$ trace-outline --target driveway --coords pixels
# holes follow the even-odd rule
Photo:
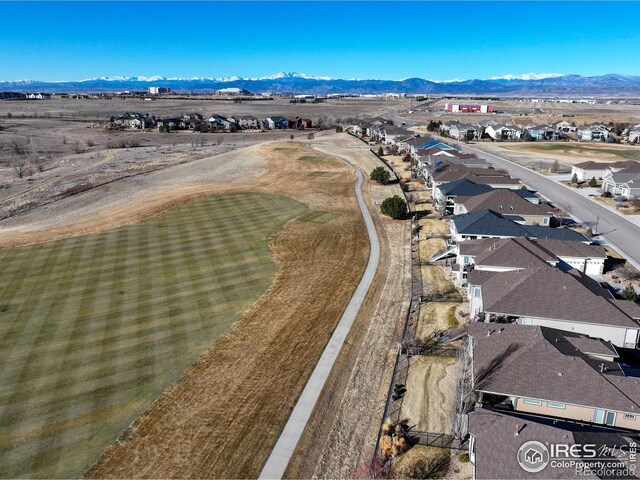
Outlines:
[[[596,202],[555,181],[497,155],[486,152],[470,146],[451,141],[459,145],[463,152],[476,153],[478,157],[485,159],[496,167],[506,170],[513,177],[518,178],[525,184],[556,204],[570,205],[572,216],[587,224],[597,225],[597,229],[602,235],[603,240],[629,259],[636,268],[640,269],[640,227],[614,212],[602,206]]]

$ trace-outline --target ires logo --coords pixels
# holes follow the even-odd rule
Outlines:
[[[547,447],[543,443],[536,441],[528,441],[523,444],[518,451],[517,456],[518,463],[522,469],[530,473],[537,473],[543,470],[548,464],[550,460],[550,453]]]

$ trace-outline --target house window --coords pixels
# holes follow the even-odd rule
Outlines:
[[[476,298],[480,298],[481,296],[481,289],[478,287],[476,287],[474,291],[474,297]]]
[[[525,398],[523,401],[524,404],[530,405],[534,405],[539,406],[542,404],[541,400],[528,398]]]
[[[565,409],[566,405],[564,403],[556,402],[547,402],[547,406],[551,408],[561,409]]]
[[[627,420],[634,420],[636,419],[636,415],[632,414],[624,414],[624,419]]]

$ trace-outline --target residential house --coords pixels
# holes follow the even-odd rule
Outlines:
[[[459,165],[448,163],[444,158],[434,163],[432,167],[426,169],[423,176],[428,186],[432,187],[432,195],[435,199],[435,189],[438,185],[461,179],[466,178],[476,183],[486,184],[494,188],[506,188],[515,189],[519,188],[520,184],[519,180],[511,178],[508,174],[491,168],[471,168]]]
[[[285,129],[289,128],[289,122],[286,117],[278,116],[272,116],[267,118],[266,119],[266,124],[268,129],[271,130],[281,129]]]
[[[554,125],[555,129],[559,131],[559,132],[568,133],[575,133],[577,130],[577,126],[576,128],[575,123],[571,123],[566,121],[560,121],[555,124]]]
[[[609,135],[609,130],[603,125],[594,124],[592,125],[582,126],[577,129],[578,141],[599,141],[603,142],[607,140]]]
[[[598,469],[596,461],[602,462],[603,470],[611,470],[620,469],[619,462],[628,465],[635,464],[635,452],[626,446],[637,444],[640,439],[638,434],[626,432],[599,425],[586,425],[581,422],[567,421],[503,409],[477,408],[468,415],[468,444],[469,460],[473,467],[472,479],[483,480],[506,479],[530,479],[563,480],[582,475],[589,478]],[[565,445],[572,451],[570,462],[557,462],[552,466],[550,462],[539,473],[530,473],[524,470],[519,462],[519,456],[526,452],[522,448],[525,444],[534,441],[542,441],[546,444]],[[613,452],[608,458],[593,460],[591,451],[584,448],[586,442],[597,452]]]
[[[480,128],[470,125],[453,123],[449,125],[449,129],[448,134],[453,138],[460,141],[466,141],[476,140],[480,138]]]
[[[599,277],[602,273],[607,256],[602,246],[586,244],[581,241],[571,241],[551,239],[542,239],[536,240],[525,237],[514,237],[510,238],[486,238],[461,242],[453,252],[457,256],[452,268],[456,275],[457,285],[463,287],[466,283],[467,273],[473,270],[481,271],[500,272],[522,270],[539,266],[549,265],[567,271],[573,268],[592,277]]]
[[[129,129],[143,129],[155,126],[155,117],[149,113],[127,112],[125,114],[118,117],[112,117],[111,123],[116,126]]]
[[[26,96],[27,99],[39,99],[37,100],[51,99],[51,94],[47,93],[35,92],[37,93],[27,93]]]
[[[617,162],[613,163],[609,162],[598,162],[590,160],[573,165],[572,168],[571,174],[576,176],[579,181],[587,181],[593,178],[602,179],[606,174],[609,168],[613,168],[617,171],[621,170],[616,165],[622,164],[626,164],[629,162]]]
[[[478,403],[491,408],[497,405],[527,414],[606,426],[620,429],[636,431],[640,430],[640,382],[636,376],[626,374],[622,366],[618,363],[619,353],[611,342],[582,334],[541,326],[471,323],[468,328],[469,341],[468,346],[472,360],[472,387],[479,397]]]
[[[313,123],[311,119],[307,119],[303,118],[302,120],[301,118],[302,126],[304,129],[313,128]]]
[[[554,228],[546,226],[523,225],[492,210],[480,210],[469,213],[452,216],[450,220],[450,242],[453,244],[481,238],[509,238],[522,236],[535,239],[547,238],[571,241],[581,241],[585,243],[590,243],[589,239],[576,231],[566,228]]]
[[[188,114],[184,114],[182,118],[179,126],[183,129],[194,130],[192,131],[199,130],[204,122],[203,115],[196,113],[192,113]]]
[[[492,210],[518,223],[526,225],[550,225],[551,219],[555,213],[555,209],[547,204],[535,204],[526,200],[519,195],[508,189],[494,189],[482,194],[465,197],[459,196],[453,200],[454,207],[452,212],[457,215],[482,210]]]
[[[610,193],[615,196],[634,197],[640,197],[640,163],[634,162],[629,162],[624,168],[614,167],[609,167],[603,178],[602,185],[602,191]]]
[[[477,184],[470,180],[463,178],[455,181],[437,185],[434,190],[435,194],[433,197],[435,203],[440,209],[444,208],[447,213],[454,213],[454,205],[457,197],[465,197],[469,198],[473,196],[493,191],[493,188],[485,184]]]
[[[302,120],[300,117],[296,116],[297,117],[291,117],[287,119],[288,121],[288,128],[293,129],[300,130],[304,128],[302,124]]]
[[[485,133],[494,140],[499,141],[512,141],[519,140],[522,135],[522,130],[518,127],[514,125],[497,125],[489,124],[485,129]]]
[[[633,302],[615,299],[608,290],[601,287],[599,283],[588,276],[574,269],[565,272],[551,266],[539,266],[522,270],[502,272],[472,271],[467,274],[468,295],[470,300],[470,313],[472,317],[483,318],[485,322],[504,322],[555,328],[565,331],[587,335],[607,341],[618,347],[637,348],[640,332],[640,306]]]
[[[213,114],[209,116],[208,121],[211,130],[220,131],[235,131],[236,127],[236,124],[233,120],[217,114]]]
[[[548,126],[532,126],[526,128],[526,131],[531,138],[537,141],[554,141],[560,139],[560,133],[558,130]]]
[[[156,124],[159,128],[162,127],[167,128],[170,130],[180,130],[184,129],[184,120],[181,118],[169,118],[165,119],[161,119],[157,120]]]
[[[229,120],[234,121],[239,129],[244,130],[255,130],[260,129],[260,124],[257,118],[253,116],[247,115],[240,115],[234,116],[229,118]]]
[[[639,144],[640,142],[640,125],[636,125],[629,130],[628,137],[628,143],[634,145]]]

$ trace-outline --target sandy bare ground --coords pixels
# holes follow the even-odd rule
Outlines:
[[[395,346],[400,338],[399,328],[408,307],[410,231],[408,222],[397,222],[381,216],[377,206],[372,211],[382,246],[381,261],[377,277],[363,308],[359,314],[346,345],[343,349],[286,473],[287,478],[338,478],[350,476],[359,464],[371,460],[382,416],[395,353]],[[367,173],[380,164],[362,143],[346,135],[340,138],[320,137],[314,143],[314,148],[346,159]],[[366,196],[376,205],[388,196],[400,193],[397,185],[383,186],[367,183]]]
[[[245,315],[229,333],[213,344],[173,387],[164,392],[85,476],[93,478],[244,478],[257,476],[355,287],[364,267],[368,253],[366,234],[353,193],[354,177],[339,162],[319,155],[308,160],[309,153],[299,144],[284,143],[261,147],[260,154],[268,159],[268,173],[247,182],[211,188],[217,192],[245,190],[279,193],[306,203],[312,211],[337,213],[326,223],[295,220],[287,224],[273,239],[271,244],[279,271],[270,289]]]

